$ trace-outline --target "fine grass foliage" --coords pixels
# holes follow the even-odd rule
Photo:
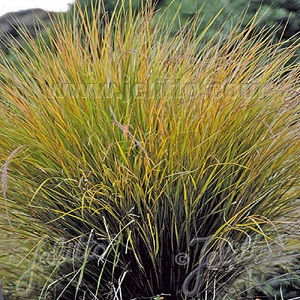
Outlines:
[[[2,192],[0,209],[1,267],[0,273],[3,289],[20,282],[27,288],[21,296],[14,287],[11,296],[59,299],[184,299],[190,297],[200,299],[241,299],[254,292],[257,278],[264,272],[274,272],[271,265],[260,271],[256,268],[266,260],[287,267],[297,260],[299,203],[299,65],[287,64],[296,50],[296,44],[283,49],[281,41],[275,45],[263,38],[267,32],[255,35],[255,18],[242,32],[235,27],[224,42],[217,32],[206,44],[202,42],[205,30],[198,34],[200,15],[171,36],[173,25],[165,23],[163,15],[153,21],[154,7],[143,7],[137,15],[121,6],[108,17],[101,11],[101,5],[93,11],[93,18],[86,21],[80,9],[70,20],[61,19],[55,27],[55,33],[28,43],[25,48],[16,49],[17,63],[4,58],[0,70],[0,150]],[[13,248],[13,239],[17,239],[23,258]],[[31,278],[30,283],[22,276],[27,272]],[[248,279],[248,273],[258,277]]]

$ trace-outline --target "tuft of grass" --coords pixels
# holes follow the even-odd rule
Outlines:
[[[122,6],[109,17],[99,18],[101,6],[93,11],[94,17],[87,22],[81,10],[71,22],[62,19],[45,41],[42,37],[37,42],[29,41],[25,49],[16,49],[18,64],[5,59],[0,68],[2,79],[0,83],[0,160],[2,164],[2,205],[0,209],[0,227],[9,234],[7,245],[11,244],[13,238],[18,237],[31,258],[22,260],[22,267],[8,279],[4,275],[16,268],[14,260],[5,259],[0,274],[5,289],[11,280],[27,286],[22,296],[38,295],[39,299],[50,297],[58,299],[181,299],[192,297],[207,299],[241,298],[254,287],[246,287],[244,278],[266,259],[270,261],[280,252],[284,258],[278,265],[293,265],[298,247],[299,187],[299,65],[287,65],[298,45],[292,45],[282,51],[282,43],[272,44],[255,32],[255,19],[241,32],[235,27],[224,42],[217,33],[203,46],[203,34],[197,35],[200,15],[171,36],[172,25],[165,24],[163,16],[153,23],[154,7],[143,7],[136,16]],[[10,245],[1,252],[15,257]],[[28,283],[24,278],[24,267],[33,279]],[[12,294],[18,297],[19,290],[15,289]]]

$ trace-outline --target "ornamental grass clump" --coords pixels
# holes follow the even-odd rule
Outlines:
[[[12,283],[11,295],[43,299],[169,299],[243,299],[266,286],[267,282],[261,283],[262,273],[270,274],[282,264],[286,270],[298,260],[299,176],[299,65],[288,65],[297,45],[283,49],[282,43],[272,44],[260,35],[254,34],[255,20],[241,33],[236,26],[225,39],[217,33],[205,45],[201,42],[206,32],[197,35],[198,17],[171,36],[172,24],[167,25],[162,17],[153,20],[153,7],[146,7],[136,14],[121,7],[109,18],[95,8],[94,18],[86,22],[82,11],[71,21],[62,19],[45,43],[42,37],[36,41],[28,41],[26,48],[17,50],[17,62],[6,61],[0,66],[1,82],[0,148],[2,196],[0,226],[11,238],[19,237],[19,243],[28,251],[16,266],[12,246],[4,248],[0,273],[4,291]],[[286,274],[296,283],[297,271]],[[272,296],[270,290],[266,288],[265,294]],[[258,271],[266,260],[266,267]]]

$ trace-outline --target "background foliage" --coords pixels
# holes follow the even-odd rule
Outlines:
[[[276,34],[278,40],[283,34],[283,38],[287,39],[299,33],[300,29],[300,0],[282,0],[278,1],[270,0],[249,0],[251,1],[237,0],[232,1],[224,0],[218,1],[214,0],[210,1],[202,1],[198,0],[194,1],[184,0],[176,0],[172,1],[168,0],[153,1],[156,3],[156,9],[161,10],[168,7],[170,16],[174,16],[178,8],[180,12],[179,16],[181,25],[182,24],[195,15],[198,10],[201,9],[201,13],[208,23],[221,9],[222,13],[216,22],[212,27],[211,30],[215,30],[221,26],[223,30],[229,30],[234,25],[244,12],[245,16],[243,24],[245,26],[257,11],[260,10],[260,15],[263,15],[260,26],[273,26],[278,27],[278,31]],[[96,4],[100,2],[99,0],[77,0],[76,5],[87,8],[88,11],[91,11],[91,3]],[[105,7],[108,12],[112,12],[118,1],[116,0],[110,0],[104,2]],[[144,1],[136,0],[128,1],[128,0],[124,2],[127,3],[131,2],[134,8],[140,7],[142,3],[147,3]]]

